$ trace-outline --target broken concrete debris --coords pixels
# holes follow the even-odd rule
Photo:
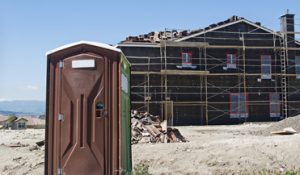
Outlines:
[[[183,142],[187,142],[187,139],[183,136],[181,134],[179,130],[175,128],[167,127],[167,121],[161,121],[159,117],[160,116],[155,116],[148,113],[149,112],[142,113],[135,110],[131,112],[131,130],[132,134],[131,141],[132,144],[143,143],[164,143]]]

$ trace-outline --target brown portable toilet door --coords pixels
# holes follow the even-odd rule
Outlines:
[[[59,157],[57,157],[58,174],[62,173],[64,175],[96,175],[105,174],[105,152],[108,147],[107,132],[108,123],[107,110],[109,107],[107,101],[108,90],[107,85],[107,73],[105,72],[106,68],[107,60],[102,57],[89,54],[81,54],[64,59],[61,67],[60,76],[60,101],[58,106],[60,115],[58,125],[58,137],[54,137],[57,146],[55,151]]]

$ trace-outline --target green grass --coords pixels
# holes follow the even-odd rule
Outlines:
[[[261,175],[300,175],[300,170],[294,170],[278,171],[266,170],[262,170],[261,172],[260,170],[258,174]]]
[[[151,175],[149,172],[149,163],[145,161],[143,162],[141,162],[135,166],[132,172],[132,175]]]

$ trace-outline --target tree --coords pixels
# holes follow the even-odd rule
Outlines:
[[[7,122],[7,123],[11,123],[18,118],[14,115],[12,115],[8,117]]]

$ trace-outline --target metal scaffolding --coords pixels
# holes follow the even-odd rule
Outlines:
[[[280,58],[280,65],[271,65],[280,71],[272,74],[275,84],[273,88],[275,92],[280,94],[281,97],[282,117],[289,117],[288,109],[295,111],[294,113],[300,114],[300,109],[288,105],[292,103],[300,103],[300,100],[288,100],[290,95],[300,92],[300,86],[294,85],[289,85],[288,79],[297,75],[296,73],[289,73],[288,70],[293,66],[289,65],[289,52],[300,51],[300,47],[289,47],[288,42],[288,34],[300,34],[300,32],[279,32],[269,33],[216,31],[220,33],[232,33],[241,37],[206,37],[204,31],[204,36],[194,38],[203,39],[203,42],[178,42],[172,39],[168,41],[162,40],[158,45],[160,49],[160,57],[150,57],[126,56],[129,58],[139,60],[138,62],[133,62],[132,66],[143,66],[147,70],[137,71],[132,71],[132,75],[144,76],[144,82],[134,86],[133,88],[144,88],[143,94],[141,91],[132,91],[132,94],[142,97],[145,101],[132,101],[133,104],[137,104],[148,112],[151,103],[161,104],[162,116],[169,112],[162,106],[170,101],[170,95],[176,93],[169,91],[169,88],[199,89],[197,91],[181,92],[175,92],[178,94],[197,94],[200,98],[196,101],[173,101],[171,105],[185,105],[198,106],[204,110],[204,114],[206,124],[218,118],[228,114],[228,110],[221,109],[215,106],[215,104],[227,104],[232,102],[215,102],[209,100],[218,95],[232,92],[229,90],[236,88],[245,94],[252,94],[246,89],[260,89],[262,93],[269,93],[268,87],[252,87],[247,85],[247,77],[261,76],[261,73],[247,73],[246,69],[257,66],[255,58],[248,58],[245,51],[255,49],[264,49],[273,51],[275,63],[277,63],[278,55]],[[192,57],[193,61],[197,59],[199,64],[194,64],[197,66],[203,66],[204,70],[176,70],[168,69],[168,66],[179,64],[175,62],[168,62],[168,59],[182,59],[179,57],[174,57],[168,56],[168,49],[173,47],[184,48],[199,48],[199,58]],[[234,73],[212,73],[211,70],[218,66],[224,65],[224,58],[217,58],[207,53],[207,49],[237,49],[237,58],[243,62],[238,62],[237,69],[238,71]],[[188,85],[176,86],[168,85],[168,78],[175,75],[178,76],[199,76],[200,85]],[[231,76],[233,80],[236,80],[236,85],[231,87],[215,85],[207,79],[213,76]],[[244,37],[249,35],[253,36],[268,35],[272,35],[273,46],[246,45],[244,41],[257,41],[266,39],[253,37],[249,38]],[[240,41],[241,45],[209,45],[206,39],[221,40],[233,40]],[[160,76],[160,85],[153,85],[150,80],[153,75]],[[150,97],[154,95],[159,95],[162,100],[158,101],[153,101]],[[210,111],[219,112],[219,115],[212,117],[208,116]],[[151,66],[160,66],[160,71],[155,71],[151,70]],[[219,64],[208,64],[206,60],[216,60]],[[209,93],[207,89],[215,89],[215,93]],[[288,88],[295,90],[289,93]],[[249,62],[254,62],[251,64],[246,64],[246,60]],[[269,102],[267,101],[258,101],[261,102]],[[154,87],[155,91],[151,90]],[[161,91],[156,91],[158,88]]]

